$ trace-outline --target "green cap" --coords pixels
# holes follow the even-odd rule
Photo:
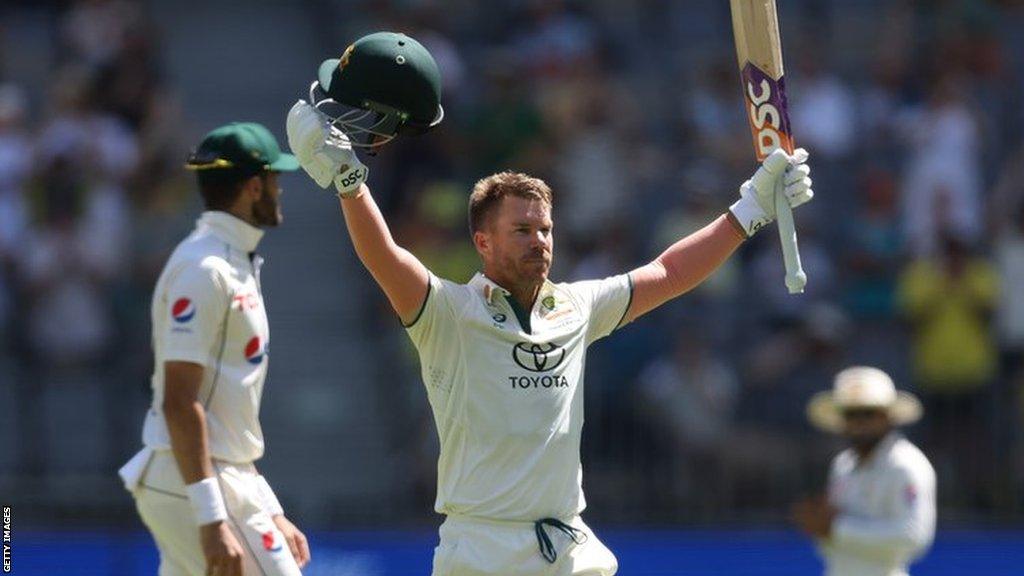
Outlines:
[[[414,39],[403,34],[391,32],[377,32],[361,38],[347,48],[341,57],[323,61],[318,70],[318,81],[324,92],[335,101],[356,108],[367,109],[396,116],[398,127],[403,125],[418,131],[424,131],[440,122],[444,112],[440,104],[441,92],[441,78],[437,64],[425,47]]]
[[[293,171],[299,168],[298,160],[291,154],[281,152],[279,144],[269,130],[260,124],[249,122],[235,122],[217,128],[208,133],[189,157],[186,163],[186,168],[197,172],[203,177],[215,176],[227,179],[244,179],[255,175],[263,171]]]

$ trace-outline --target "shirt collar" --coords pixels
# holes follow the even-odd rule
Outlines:
[[[509,291],[503,288],[488,278],[481,272],[477,272],[473,277],[468,284],[478,290],[484,297],[488,304],[494,304],[494,299],[498,293],[508,298],[511,294]]]
[[[196,223],[198,228],[207,228],[234,248],[247,253],[253,252],[263,235],[264,231],[226,212],[220,211],[204,211]]]
[[[507,298],[511,296],[511,293],[487,277],[481,272],[477,272],[469,282],[468,284],[479,290],[488,304],[493,304],[495,296],[499,294]],[[553,293],[555,285],[548,279],[547,278],[538,293],[537,301],[541,301],[545,297]]]

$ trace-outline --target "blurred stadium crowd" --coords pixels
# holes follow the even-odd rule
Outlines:
[[[820,489],[828,457],[839,445],[807,426],[803,406],[839,369],[853,363],[877,364],[925,401],[926,420],[909,432],[937,466],[943,519],[1019,521],[1024,517],[1024,152],[1021,92],[1024,69],[1024,2],[1009,0],[781,0],[791,117],[798,143],[811,151],[816,200],[798,216],[801,250],[810,281],[805,296],[786,295],[777,235],[763,232],[700,288],[595,346],[588,361],[584,483],[594,516],[625,522],[705,522],[755,518],[773,521],[794,497]],[[602,277],[631,269],[723,211],[755,164],[740,94],[726,2],[660,0],[385,2],[324,0],[307,4],[348,39],[376,29],[404,30],[431,49],[444,75],[445,123],[432,135],[399,141],[370,161],[370,183],[398,238],[440,276],[465,282],[478,266],[466,229],[466,195],[476,178],[509,167],[546,178],[555,191],[556,280]],[[163,70],[160,26],[146,12],[151,2],[83,0],[54,4],[57,46],[45,98],[33,100],[11,72],[19,51],[0,52],[0,386],[14,416],[17,453],[3,459],[0,475],[29,483],[84,471],[111,475],[138,443],[138,427],[148,394],[149,295],[163,261],[199,210],[191,182],[179,166],[195,136]],[[388,443],[404,466],[411,506],[389,512],[386,520],[424,519],[432,503],[436,442],[414,355],[382,296],[358,323],[365,338],[383,338],[374,378],[397,385],[377,388],[389,400]],[[93,408],[106,429],[102,454],[72,461],[54,456],[59,438],[46,425],[62,415]],[[267,293],[269,309],[285,293]],[[344,46],[324,46],[325,57]]]

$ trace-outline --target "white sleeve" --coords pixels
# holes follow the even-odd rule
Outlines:
[[[421,374],[439,429],[443,430],[448,419],[449,398],[452,392],[452,380],[462,352],[458,324],[459,312],[466,296],[465,287],[430,274],[428,292],[418,316],[405,329],[417,350],[421,367]]]
[[[214,349],[220,340],[230,304],[231,293],[218,271],[207,266],[192,264],[183,267],[168,283],[165,290],[167,320],[162,338],[163,346],[163,357],[165,361],[187,361],[207,366],[211,364],[217,353]]]
[[[881,559],[904,562],[916,557],[931,543],[934,537],[936,514],[935,474],[933,470],[928,466],[920,468],[902,468],[892,471],[897,476],[890,485],[892,492],[889,496],[895,514],[887,518],[865,518],[852,515],[841,515],[834,521],[830,542],[836,549],[849,549]]]
[[[632,298],[632,282],[628,273],[599,280],[577,282],[570,285],[572,292],[582,299],[584,310],[588,312],[587,345],[612,333],[621,324],[630,305]]]
[[[447,339],[455,334],[456,325],[455,302],[455,293],[459,286],[452,282],[440,278],[429,272],[428,290],[420,310],[415,318],[408,325],[404,326],[415,346],[422,354],[425,349],[444,344]]]

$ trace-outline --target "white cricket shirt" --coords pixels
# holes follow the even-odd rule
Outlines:
[[[936,520],[936,478],[932,466],[920,450],[895,431],[885,438],[865,461],[859,463],[857,454],[852,450],[845,450],[834,459],[829,477],[829,500],[840,512],[833,524],[831,537],[819,543],[828,576],[906,576],[908,564],[923,553],[933,540]]]
[[[419,353],[423,378],[440,439],[436,511],[445,514],[458,514],[496,520],[533,521],[546,517],[568,518],[579,513],[586,507],[581,485],[580,442],[583,423],[583,385],[587,345],[611,333],[622,321],[631,299],[631,284],[627,274],[596,281],[543,285],[530,314],[530,333],[522,328],[509,301],[511,294],[479,273],[465,286],[431,276],[429,292],[419,317],[406,329]]]
[[[214,458],[237,463],[251,462],[263,456],[264,444],[258,414],[268,362],[269,329],[259,283],[260,257],[253,253],[264,231],[224,212],[207,211],[199,218],[196,228],[174,251],[159,277],[153,297],[151,310],[155,363],[152,378],[153,402],[144,422],[143,439],[146,446],[155,449],[170,449],[170,439],[162,409],[164,397],[164,363],[168,361],[192,362],[204,366],[203,379],[198,398],[205,408],[210,454]]]

